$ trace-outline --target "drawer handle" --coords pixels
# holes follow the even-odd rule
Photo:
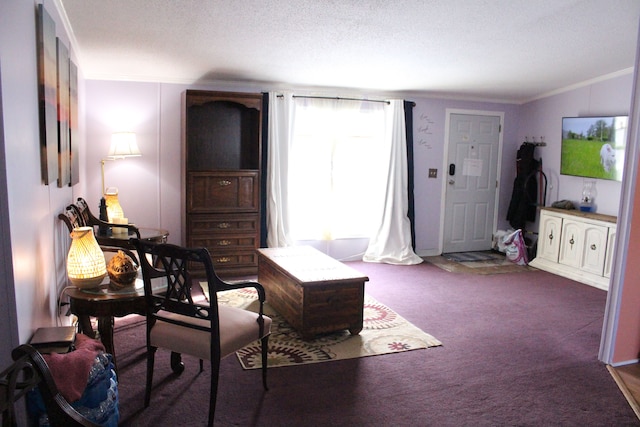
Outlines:
[[[216,261],[219,263],[227,263],[231,261],[231,259],[227,257],[221,257],[223,258],[218,258]]]
[[[575,242],[574,238],[572,237],[574,236],[572,236],[569,242],[571,246],[573,246]]]
[[[596,245],[594,244],[593,243],[590,247],[591,250],[596,250]]]
[[[226,229],[230,228],[230,224],[226,222],[222,223],[221,223],[216,226],[220,229]]]
[[[554,232],[551,232],[548,237],[551,242],[554,238],[553,233]]]
[[[220,180],[218,183],[219,186],[224,187],[222,186],[227,186],[231,185],[231,181],[227,180]]]
[[[217,245],[220,246],[227,246],[231,244],[231,241],[227,240],[222,240],[218,241]]]

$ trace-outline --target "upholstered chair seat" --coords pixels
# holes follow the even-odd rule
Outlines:
[[[164,348],[179,353],[188,354],[204,360],[211,360],[209,339],[212,333],[206,329],[211,325],[209,321],[179,314],[159,311],[158,315],[164,318],[175,320],[203,328],[203,330],[195,329],[187,329],[183,326],[159,320],[155,324],[150,333],[150,344],[155,347]],[[228,356],[252,341],[257,340],[256,329],[258,314],[245,310],[227,306],[219,305],[218,310],[220,334],[220,344],[221,358]],[[268,316],[263,316],[265,333],[270,331],[272,321]]]

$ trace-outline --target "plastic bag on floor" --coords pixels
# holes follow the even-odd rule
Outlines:
[[[506,258],[512,262],[518,265],[527,265],[528,263],[527,250],[523,236],[522,231],[519,229],[512,233],[507,235],[503,237],[503,242],[505,249]]]

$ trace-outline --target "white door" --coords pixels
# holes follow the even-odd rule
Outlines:
[[[497,115],[480,115],[451,113],[449,119],[449,135],[446,178],[446,186],[443,234],[443,253],[485,250],[491,249],[496,210],[497,179],[498,157],[500,141],[501,117]]]

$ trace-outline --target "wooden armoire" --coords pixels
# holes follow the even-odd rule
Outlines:
[[[185,223],[186,246],[191,247],[206,247],[210,252],[216,273],[222,277],[233,277],[257,274],[257,257],[255,249],[260,247],[260,190],[261,166],[262,110],[263,94],[187,90],[185,96]]]

